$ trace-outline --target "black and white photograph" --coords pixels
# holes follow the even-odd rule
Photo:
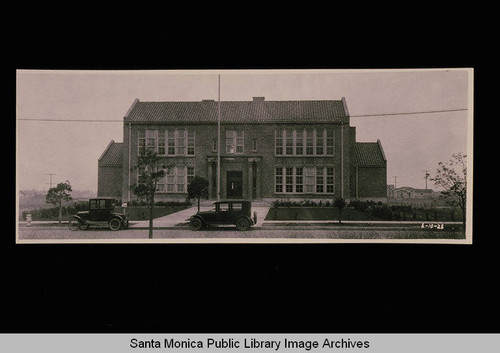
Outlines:
[[[473,68],[439,68],[435,69],[183,70],[16,70],[16,243],[387,243],[472,244]]]

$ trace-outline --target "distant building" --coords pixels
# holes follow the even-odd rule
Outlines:
[[[136,99],[125,116],[123,122],[123,143],[110,142],[98,161],[98,196],[113,196],[127,201],[135,198],[131,188],[137,181],[138,173],[135,167],[138,156],[143,149],[152,149],[171,166],[165,178],[158,183],[156,200],[185,199],[187,195],[187,186],[195,175],[205,177],[209,182],[209,199],[217,199],[217,150],[220,145],[220,198],[271,199],[332,199],[339,196],[345,199],[387,200],[387,162],[381,142],[356,142],[356,128],[350,126],[350,118],[345,99],[335,100],[266,101],[264,97],[254,97],[252,101],[220,101],[221,138],[218,142],[218,102],[213,100],[172,102],[142,102]]]
[[[431,189],[419,189],[411,187],[401,187],[399,188],[395,188],[393,193],[393,197],[397,199],[417,199],[432,198],[436,197],[437,193],[436,193]]]

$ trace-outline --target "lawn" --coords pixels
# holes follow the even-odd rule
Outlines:
[[[32,218],[33,221],[58,221],[58,209],[39,209],[37,210],[31,210]],[[149,211],[147,206],[128,206],[127,211],[128,219],[134,221],[139,220],[145,220],[149,219]],[[157,218],[192,207],[189,205],[174,205],[172,206],[155,206],[153,212],[153,217]],[[77,210],[68,212],[63,210],[62,220],[64,221],[68,220],[70,216],[77,213]],[[25,214],[20,211],[20,220],[25,220]],[[118,208],[114,211],[121,214],[122,208]]]

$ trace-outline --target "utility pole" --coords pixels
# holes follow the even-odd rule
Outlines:
[[[397,186],[397,176],[394,176],[394,187],[396,190]]]
[[[427,185],[427,181],[430,175],[429,172],[429,170],[424,170],[425,174],[424,178],[425,180],[426,185],[425,189],[427,190],[428,189]]]
[[[50,181],[49,183],[45,183],[45,184],[49,184],[51,189],[52,187],[52,183],[53,185],[52,180],[52,176],[57,175],[53,173],[49,173],[45,175],[49,175],[50,177]]]
[[[221,165],[220,167],[221,161],[221,123],[220,90],[220,73],[218,76],[218,93],[217,116],[217,143],[218,141],[217,153],[217,201],[220,201],[220,192],[221,194],[220,186],[221,170]]]

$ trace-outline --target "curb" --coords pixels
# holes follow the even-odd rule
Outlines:
[[[357,227],[386,227],[409,226],[416,226],[420,228],[429,228],[422,225],[433,225],[440,224],[446,226],[461,226],[463,222],[440,222],[418,221],[344,221],[340,224],[337,220],[327,221],[300,221],[292,220],[288,221],[284,220],[279,221],[264,221],[257,226],[253,226],[252,228],[264,228],[271,229],[275,227],[298,227],[315,226],[338,227],[342,228]],[[20,227],[46,226],[53,227],[66,227],[68,222],[64,220],[60,225],[58,222],[48,221],[35,221],[28,225],[28,222],[23,221],[18,223]],[[153,224],[153,229],[184,229],[188,228],[189,222],[184,222],[173,224],[163,225]],[[149,229],[148,225],[135,225],[132,222],[127,229]]]

